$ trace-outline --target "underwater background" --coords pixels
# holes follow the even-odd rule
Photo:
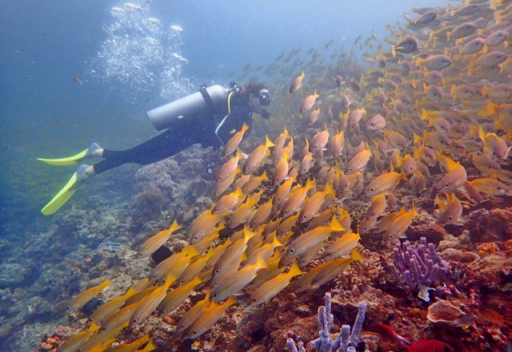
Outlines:
[[[29,0],[4,3],[0,15],[0,161],[2,172],[0,182],[0,350],[13,351],[53,350],[42,345],[51,336],[71,337],[80,330],[84,316],[71,316],[64,305],[79,292],[101,282],[106,273],[128,283],[132,277],[142,278],[152,268],[134,254],[148,237],[169,226],[175,218],[188,224],[201,212],[212,206],[214,176],[207,174],[212,162],[224,163],[212,153],[195,147],[182,153],[167,164],[174,183],[165,198],[152,194],[145,188],[157,171],[130,164],[102,174],[81,187],[73,198],[53,216],[45,217],[39,210],[62,188],[77,166],[53,167],[37,161],[37,157],[58,158],[76,154],[94,142],[110,149],[130,148],[158,134],[146,116],[147,111],[196,91],[202,85],[240,83],[255,79],[269,86],[277,86],[283,77],[260,69],[244,75],[246,65],[269,67],[281,53],[301,49],[296,58],[309,59],[308,49],[316,48],[326,64],[337,62],[338,57],[330,57],[334,49],[348,53],[353,49],[352,61],[366,70],[374,63],[363,60],[363,55],[376,52],[380,42],[384,51],[391,51],[391,45],[384,40],[387,25],[407,25],[403,13],[415,8],[459,6],[460,2],[435,0],[363,1],[208,1],[133,1],[141,10],[126,9],[126,1],[72,0],[39,1]],[[266,133],[273,141],[282,130],[283,122],[273,129],[273,115],[266,125],[256,124],[250,151],[263,142]],[[316,308],[323,303],[325,289],[319,289],[314,298],[315,308],[294,313],[300,318],[316,315]],[[503,344],[510,340],[510,319],[489,314],[489,320],[498,320],[509,329],[496,332]],[[369,38],[373,32],[378,38],[372,47],[355,45],[356,37]],[[338,314],[349,314],[351,323],[357,315],[357,305],[346,309],[338,302]],[[271,92],[274,98],[269,110],[280,105],[288,87],[282,92]],[[298,66],[285,77],[289,84],[302,71]],[[214,350],[208,347],[187,345],[174,350]],[[182,250],[184,237],[170,247],[174,251]],[[377,254],[364,252],[373,262],[380,262]],[[318,331],[317,326],[303,325],[303,330]],[[410,314],[424,320],[424,310]],[[252,345],[246,341],[240,351],[250,350]],[[121,248],[110,249],[108,243],[121,244]],[[497,351],[497,345],[481,350]]]

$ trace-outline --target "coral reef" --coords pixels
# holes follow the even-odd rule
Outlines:
[[[401,245],[397,244],[394,250],[394,264],[390,265],[397,282],[403,286],[407,286],[409,290],[413,291],[422,286],[428,287],[435,281],[441,281],[444,277],[448,269],[448,263],[442,258],[440,254],[436,252],[435,246],[431,243],[427,245],[427,241],[425,237],[421,237],[420,242],[412,245],[408,240]]]

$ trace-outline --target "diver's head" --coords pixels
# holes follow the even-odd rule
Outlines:
[[[244,85],[240,93],[243,99],[251,111],[260,114],[263,118],[268,118],[271,114],[264,108],[269,105],[272,99],[270,94],[267,88],[263,84],[253,82],[255,83],[249,83]]]

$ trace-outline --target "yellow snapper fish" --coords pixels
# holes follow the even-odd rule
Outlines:
[[[347,173],[349,175],[353,174],[365,169],[368,162],[372,154],[367,144],[366,145],[366,149],[360,152],[353,157],[349,162],[346,167]]]
[[[303,113],[307,111],[311,110],[315,103],[317,98],[319,98],[319,96],[316,92],[316,90],[315,90],[313,95],[310,95],[305,98],[302,102],[301,106],[299,110],[300,113]]]
[[[341,257],[345,257],[349,255],[355,248],[358,244],[360,237],[359,233],[350,233],[343,235],[328,247],[325,250],[322,255],[325,260],[333,260]]]
[[[194,261],[189,264],[179,277],[177,281],[180,286],[185,284],[189,282],[195,278],[205,267],[209,259],[213,256],[214,252],[213,248],[210,248],[208,252],[204,255],[198,258],[196,257]]]
[[[224,157],[227,157],[237,150],[239,145],[243,139],[244,135],[248,131],[249,127],[248,125],[244,123],[241,130],[240,131],[235,133],[229,140],[226,145],[224,151]]]
[[[130,319],[129,327],[132,328],[143,320],[155,311],[166,295],[169,287],[173,284],[176,279],[177,278],[169,274],[166,279],[165,283],[161,286],[157,288],[141,301],[137,308],[134,311]]]
[[[347,258],[343,257],[334,260],[328,261],[326,267],[322,268],[314,277],[311,282],[311,286],[318,287],[332,280],[337,276],[353,262],[356,261],[361,261],[364,259],[355,248],[352,252],[351,256]]]
[[[217,215],[231,211],[235,208],[239,201],[243,200],[246,196],[240,187],[235,191],[222,197],[215,205],[212,211],[212,215]]]
[[[244,228],[243,233],[243,237],[235,242],[222,254],[215,264],[214,269],[214,279],[220,276],[224,273],[228,271],[239,263],[247,247],[248,242],[256,233],[251,231],[247,228]]]
[[[222,165],[217,174],[216,178],[216,182],[219,182],[225,179],[231,175],[236,169],[238,167],[238,163],[243,157],[239,149],[237,149],[237,153],[236,153],[235,157],[230,158],[227,162]]]
[[[265,170],[263,174],[257,177],[254,177],[248,180],[245,184],[241,186],[242,192],[246,195],[248,195],[255,191],[258,187],[260,187],[263,181],[270,181]]]
[[[189,231],[189,238],[191,244],[195,244],[202,240],[205,236],[211,232],[216,226],[228,213],[218,214],[219,215],[211,214],[204,217],[199,221],[195,227],[191,227]]]
[[[300,217],[300,222],[304,223],[310,220],[318,214],[327,196],[335,197],[336,193],[329,182],[325,187],[324,191],[320,192],[316,192],[311,198],[307,200],[302,210]]]
[[[234,172],[225,179],[216,183],[215,195],[216,197],[221,195],[230,187],[233,182],[235,177],[242,171],[237,167]]]
[[[446,193],[445,195],[447,199],[447,202],[442,201],[437,195],[435,200],[437,205],[439,209],[439,220],[441,224],[448,224],[455,223],[459,220],[462,215],[463,211],[463,207],[461,202],[455,195]]]
[[[399,173],[392,171],[391,172],[382,174],[377,177],[371,181],[369,185],[364,190],[366,196],[372,196],[391,191],[393,191],[395,187],[399,184],[401,180],[407,181],[408,180],[405,173]]]
[[[274,146],[273,153],[273,154],[282,149],[283,149],[286,139],[290,139],[291,138],[289,133],[285,126],[283,133],[282,133],[278,136],[274,142],[275,148]]]
[[[72,300],[68,304],[68,309],[72,310],[75,309],[80,308],[92,299],[98,295],[98,293],[110,285],[110,281],[107,279],[100,284],[94,287],[88,289],[74,296]]]
[[[484,178],[478,178],[468,182],[480,193],[490,196],[500,196],[507,195],[511,188],[496,179],[494,175],[494,177]]]
[[[405,208],[403,208],[400,215],[396,218],[394,220],[387,228],[384,234],[384,238],[392,242],[393,246],[395,244],[394,242],[403,235],[412,222],[413,218],[420,215],[416,210],[413,202],[412,209],[410,212],[405,211]]]
[[[272,185],[276,186],[280,185],[285,179],[285,178],[288,174],[289,170],[289,162],[288,164],[289,157],[288,152],[284,151],[283,157],[279,162],[276,167],[276,169],[273,176],[273,180]]]
[[[308,191],[314,188],[316,184],[314,180],[309,180],[309,178],[305,186],[298,189],[290,196],[282,208],[282,212],[283,218],[289,217],[302,207]]]
[[[512,147],[508,147],[505,141],[494,133],[488,133],[486,134],[480,126],[478,133],[480,138],[484,144],[484,154],[489,156],[491,155],[496,158],[504,160],[508,158],[510,151]]]
[[[407,174],[410,175],[414,174],[417,170],[417,166],[416,161],[411,155],[408,154],[403,158],[399,156],[397,158],[397,165],[398,167],[402,167],[403,171]]]
[[[168,241],[173,232],[177,231],[181,228],[176,219],[172,224],[169,229],[164,230],[151,237],[142,244],[141,248],[138,253],[139,256],[146,256],[150,255],[158,249]]]
[[[292,94],[297,91],[301,87],[303,79],[304,79],[305,75],[304,70],[301,75],[300,75],[296,78],[294,80],[291,84],[289,88],[289,93]]]
[[[311,142],[309,147],[309,151],[314,154],[323,150],[324,150],[329,138],[329,133],[326,123],[325,125],[325,129],[322,131],[317,132]]]
[[[207,293],[204,299],[198,302],[191,308],[185,313],[179,321],[176,330],[176,334],[180,334],[193,324],[205,310],[211,302],[210,301],[210,292]]]
[[[367,211],[365,218],[368,220],[375,220],[383,214],[387,206],[386,194],[384,193],[380,193],[382,194],[375,195],[372,199],[371,204],[368,210]]]
[[[246,266],[227,277],[221,282],[219,282],[217,286],[214,287],[211,293],[212,301],[218,301],[223,300],[239,292],[246,286],[255,278],[257,273],[260,269],[267,268],[266,262],[259,256],[255,264]]]
[[[250,221],[250,225],[252,229],[256,229],[265,222],[268,218],[272,209],[272,199],[269,199],[267,202],[258,207],[257,211],[256,212]]]
[[[258,146],[248,157],[245,162],[242,170],[244,174],[251,174],[253,173],[264,164],[266,157],[270,156],[269,148],[275,146],[269,139],[267,135],[265,144]]]
[[[291,243],[288,247],[287,252],[287,256],[292,257],[299,256],[316,246],[320,243],[322,243],[329,237],[332,232],[340,231],[340,232],[345,230],[339,223],[334,216],[330,225],[331,226],[326,226],[318,227],[314,229],[302,234]]]
[[[203,310],[199,316],[191,326],[189,332],[185,338],[188,339],[194,339],[200,336],[207,331],[213,327],[217,321],[221,319],[227,309],[231,306],[236,303],[235,299],[231,296],[224,304],[220,305],[213,302],[207,307]]]
[[[202,283],[202,280],[196,276],[192,280],[168,293],[158,306],[159,315],[162,316],[169,314],[177,308],[178,308],[183,301],[191,294],[195,287]]]
[[[269,301],[282,291],[282,290],[288,286],[290,282],[293,277],[298,276],[302,274],[302,271],[296,261],[290,269],[289,272],[280,274],[258,287],[252,294],[250,299],[251,305],[257,305],[262,304]]]

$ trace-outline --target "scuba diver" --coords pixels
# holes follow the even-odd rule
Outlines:
[[[134,163],[145,165],[157,162],[177,154],[196,143],[200,143],[203,148],[211,147],[217,149],[225,145],[235,132],[241,130],[244,123],[250,128],[252,124],[252,116],[255,112],[267,120],[271,114],[264,108],[270,104],[272,99],[268,89],[261,83],[248,83],[239,88],[233,81],[228,90],[218,84],[207,88],[203,85],[198,92],[150,111],[147,114],[156,129],[166,131],[147,141],[130,149],[117,151],[102,148],[96,143],[92,143],[89,147],[78,154],[71,157],[59,159],[37,159],[48,164],[61,166],[74,165],[90,158],[99,157],[105,159],[93,165],[82,164],[64,187],[41,211],[45,215],[52,215],[71,198],[81,184],[91,177],[127,163]]]

